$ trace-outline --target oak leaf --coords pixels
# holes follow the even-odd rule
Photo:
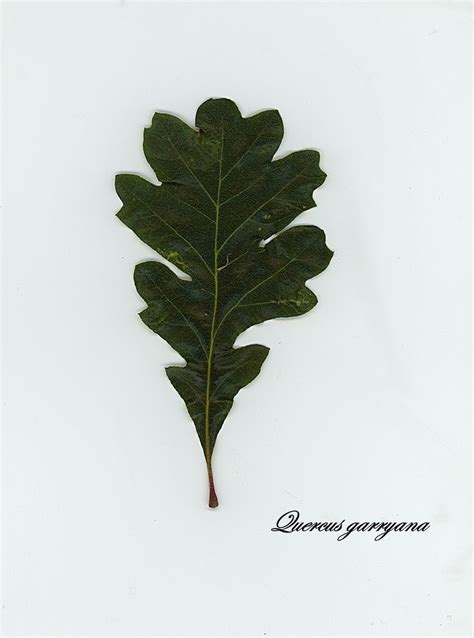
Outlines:
[[[209,99],[198,108],[194,128],[169,113],[156,113],[144,134],[144,152],[161,185],[155,185],[135,174],[116,175],[116,190],[124,205],[116,215],[142,240],[189,277],[179,277],[164,263],[149,261],[136,265],[134,276],[136,289],[148,306],[139,314],[145,324],[169,343],[186,360],[186,365],[166,367],[167,376],[184,401],[196,428],[205,456],[210,488],[209,507],[218,506],[212,470],[212,456],[217,436],[232,406],[235,395],[258,375],[270,349],[260,344],[234,348],[235,338],[250,326],[278,317],[290,317],[305,314],[317,304],[317,297],[304,285],[307,280],[322,272],[330,262],[333,252],[326,246],[324,232],[315,226],[303,225],[286,228],[300,213],[315,206],[312,192],[323,183],[326,176],[319,166],[319,153],[314,150],[302,150],[273,161],[283,135],[283,126],[278,110],[267,110],[247,118],[242,117],[235,103],[227,99]]]

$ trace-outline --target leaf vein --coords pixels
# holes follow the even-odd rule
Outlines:
[[[136,194],[135,193],[135,198],[140,202],[156,217],[169,228],[179,237],[189,245],[189,246],[201,260],[205,266],[208,271],[213,274],[207,263],[201,254],[193,245],[193,244],[182,235],[170,224],[157,213],[155,209],[151,207],[149,203]]]
[[[204,185],[192,169],[188,164],[179,151],[172,140],[170,135],[168,133],[168,140],[171,145],[176,152],[181,161],[189,172],[207,195],[213,204],[216,205],[214,198],[210,194]]]
[[[268,127],[268,121],[267,123],[259,133],[247,149],[232,166],[223,177],[222,180],[222,184],[225,180],[231,173],[234,169],[250,151],[256,143],[260,137],[261,137]]]
[[[253,217],[263,208],[269,203],[278,197],[278,195],[291,185],[294,182],[305,172],[303,170],[281,188],[271,197],[263,203],[249,215],[230,233],[226,239],[221,245],[218,252],[222,249],[235,234]]]
[[[144,273],[146,278],[155,286],[156,286],[165,298],[178,312],[182,317],[192,331],[193,331],[197,338],[203,351],[207,360],[207,352],[205,347],[202,341],[201,337],[194,326],[190,322],[178,306],[170,299],[166,293],[155,279],[148,273]]]
[[[260,282],[248,291],[228,310],[219,324],[216,331],[216,336],[222,326],[227,318],[241,303],[246,297],[268,281],[284,270],[292,263],[297,259],[299,255],[290,260],[283,266],[266,278]]]

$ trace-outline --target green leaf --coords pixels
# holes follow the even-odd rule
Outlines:
[[[233,348],[236,337],[249,327],[273,318],[303,315],[316,305],[318,298],[304,285],[307,280],[323,271],[329,263],[333,253],[326,245],[324,232],[315,226],[287,226],[302,212],[315,206],[312,192],[323,183],[326,176],[319,167],[319,153],[314,150],[297,151],[277,160],[272,159],[282,140],[283,126],[278,110],[268,110],[247,118],[242,117],[236,105],[228,99],[209,99],[200,106],[196,115],[196,129],[170,114],[156,113],[144,136],[144,153],[161,184],[157,186],[136,175],[120,174],[116,176],[116,190],[124,205],[117,215],[142,240],[190,278],[180,278],[161,262],[149,261],[136,265],[134,278],[137,290],[148,306],[139,314],[145,324],[169,343],[186,360],[186,365],[167,367],[167,376],[184,401],[193,420],[204,452],[210,485],[209,507],[217,507],[212,467],[212,456],[217,436],[238,392],[258,375],[270,349],[259,344]]]

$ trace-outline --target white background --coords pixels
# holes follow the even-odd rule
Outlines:
[[[5,228],[4,337],[5,347],[4,634],[247,634],[470,635],[469,600],[469,420],[470,6],[461,4],[220,4],[6,4],[5,9]],[[245,115],[276,106],[287,128],[281,153],[307,147],[319,149],[328,180],[315,194],[319,206],[298,219],[324,227],[335,256],[328,270],[310,283],[321,303],[303,319],[273,321],[249,330],[238,343],[264,343],[272,348],[259,378],[239,395],[214,450],[220,509],[208,510],[205,465],[195,431],[182,402],[164,375],[164,366],[180,358],[141,323],[136,313],[144,306],[131,282],[134,264],[156,255],[113,216],[120,206],[113,187],[114,173],[128,171],[152,176],[141,151],[141,137],[155,110],[172,111],[192,123],[197,106],[210,96],[234,98]],[[339,543],[333,534],[277,534],[269,531],[280,514],[295,507],[305,521],[431,521],[431,529],[424,534],[398,533],[374,543],[372,534],[359,534]]]

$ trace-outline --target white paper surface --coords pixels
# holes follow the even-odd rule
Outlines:
[[[470,225],[470,5],[452,3],[199,3],[5,4],[4,119],[5,150],[4,239],[4,629],[5,635],[470,635],[469,229]],[[218,440],[214,458],[220,509],[208,511],[205,467],[195,431],[182,402],[164,375],[164,365],[180,360],[166,343],[146,329],[136,314],[143,306],[131,280],[135,263],[157,256],[113,216],[120,205],[113,186],[114,173],[128,171],[152,177],[141,150],[141,137],[155,110],[174,112],[192,124],[196,108],[208,97],[230,97],[247,116],[265,108],[279,108],[286,130],[281,153],[317,147],[328,179],[314,195],[319,206],[297,220],[322,226],[335,255],[329,269],[309,283],[320,299],[316,309],[302,318],[270,322],[249,330],[238,343],[263,343],[272,349],[259,378],[240,393]],[[282,534],[270,532],[280,514],[297,508],[305,521],[431,521],[427,533],[390,534],[380,542],[363,533],[339,542],[330,533]]]

